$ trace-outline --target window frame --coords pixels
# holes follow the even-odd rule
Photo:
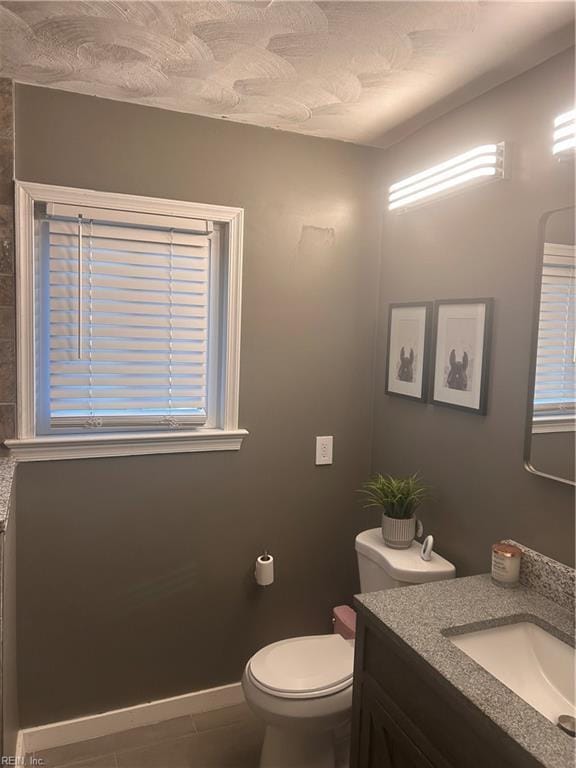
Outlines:
[[[15,182],[16,270],[17,374],[17,437],[4,443],[19,460],[41,460],[206,451],[239,450],[247,431],[238,427],[240,355],[241,297],[244,210],[240,208],[204,204],[27,182]],[[49,202],[60,203],[160,215],[207,219],[224,225],[225,231],[222,241],[220,273],[220,325],[219,342],[220,376],[217,383],[219,407],[213,425],[185,430],[93,433],[87,434],[39,435],[36,428],[36,362],[35,293],[36,289],[34,204]]]

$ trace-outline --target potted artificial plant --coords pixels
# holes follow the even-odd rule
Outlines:
[[[365,507],[382,507],[382,536],[387,546],[398,549],[409,548],[416,535],[421,533],[421,525],[414,515],[420,504],[428,497],[428,489],[422,482],[418,474],[403,478],[397,478],[387,475],[377,474],[364,483],[361,490],[367,499]]]

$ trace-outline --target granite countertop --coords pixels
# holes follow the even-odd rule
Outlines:
[[[449,634],[458,634],[457,628],[466,626],[468,631],[529,618],[571,644],[574,636],[574,613],[531,590],[522,586],[515,589],[506,589],[494,584],[488,574],[364,594],[356,596],[357,606],[366,609],[383,623],[441,674],[492,720],[547,768],[574,768],[576,742],[481,667],[450,641]]]
[[[10,502],[16,466],[16,462],[14,458],[0,456],[0,534],[5,530],[10,508]]]

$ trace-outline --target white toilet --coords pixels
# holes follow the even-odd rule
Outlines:
[[[346,640],[337,633],[285,639],[267,646],[256,653],[247,663],[242,681],[245,698],[251,708],[267,724],[259,768],[335,768],[334,736],[336,731],[349,723],[352,703],[353,640]],[[356,538],[356,545],[361,591],[368,592],[446,579],[455,578],[455,567],[434,552],[428,562],[420,557],[421,546],[415,542],[406,550],[391,549],[384,544],[380,527],[360,533]]]

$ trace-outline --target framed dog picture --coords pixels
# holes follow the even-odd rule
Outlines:
[[[429,374],[428,365],[432,316],[432,302],[390,304],[389,311],[387,356],[386,367],[386,394],[395,395],[425,402],[427,398]]]
[[[432,402],[481,414],[486,414],[488,376],[493,306],[493,299],[473,299],[437,301],[435,305]]]

